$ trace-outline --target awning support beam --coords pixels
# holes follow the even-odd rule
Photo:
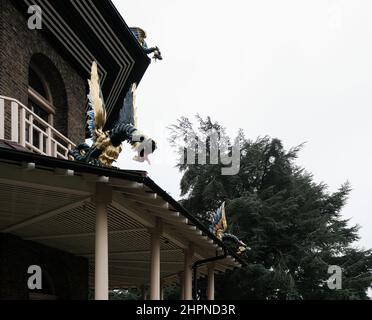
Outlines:
[[[90,200],[90,197],[86,197],[82,199],[73,203],[70,203],[66,205],[64,205],[60,207],[46,212],[39,215],[23,221],[19,223],[6,228],[6,229],[1,230],[2,233],[7,233],[15,231],[19,229],[27,226],[44,220],[65,212],[71,210],[72,210],[81,206],[86,202]]]

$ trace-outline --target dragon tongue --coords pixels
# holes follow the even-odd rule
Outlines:
[[[148,162],[149,165],[151,165],[151,163],[150,159],[149,159],[147,154],[144,155],[144,160]]]

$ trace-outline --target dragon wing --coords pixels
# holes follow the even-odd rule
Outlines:
[[[123,105],[120,111],[118,123],[123,124],[130,124],[134,126],[136,128],[138,128],[137,123],[137,111],[135,103],[136,95],[136,85],[134,82],[130,87],[126,95],[124,100]]]
[[[92,140],[93,138],[94,143],[103,132],[103,128],[106,122],[106,111],[103,98],[99,80],[98,70],[96,61],[92,62],[91,75],[91,79],[87,81],[89,85],[88,104],[89,106],[87,114],[88,118],[88,127]]]
[[[223,203],[212,216],[211,221],[212,219],[212,224],[213,232],[215,232],[218,230],[222,230],[220,231],[225,232],[227,228],[227,222],[225,212],[225,202],[223,202]]]
[[[222,229],[223,233],[224,232],[226,231],[228,226],[227,223],[226,215],[225,210],[225,203],[224,201],[221,207],[221,217],[220,222]]]

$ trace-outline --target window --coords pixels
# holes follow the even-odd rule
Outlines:
[[[53,122],[55,113],[55,110],[53,106],[53,102],[47,82],[43,76],[42,72],[40,72],[36,66],[31,65],[29,69],[29,73],[28,102],[28,107],[37,117],[32,118],[34,126],[31,127],[32,133],[32,145],[42,150],[46,150],[46,140],[40,137],[41,131],[45,132],[47,128],[46,123],[53,126]],[[31,128],[27,127],[26,130],[26,139],[31,140],[29,129]],[[39,144],[43,141],[42,145]]]
[[[29,71],[29,87],[28,91],[29,99],[29,108],[40,117],[47,122],[53,126],[53,115],[55,114],[55,110],[53,106],[53,103],[47,81],[46,82],[41,72],[39,72],[35,66],[30,66]]]
[[[39,94],[46,99],[49,100],[48,97],[46,85],[37,74],[31,66],[29,69],[29,86],[32,88]]]
[[[65,84],[60,72],[55,63],[47,56],[41,53],[35,53],[31,58],[29,63],[28,86],[29,108],[39,117],[45,121],[63,135],[68,137],[68,102]]]

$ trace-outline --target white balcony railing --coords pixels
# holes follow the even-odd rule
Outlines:
[[[24,105],[15,99],[3,96],[0,96],[0,139],[10,138],[10,140],[36,153],[48,156],[65,159],[69,159],[68,150],[75,146],[73,142],[60,133],[47,122],[41,118]]]

